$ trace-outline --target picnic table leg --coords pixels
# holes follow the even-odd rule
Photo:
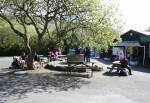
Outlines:
[[[109,72],[110,74],[113,70],[113,68],[110,68]]]
[[[113,70],[114,68],[114,65],[112,65],[109,71],[110,74]]]

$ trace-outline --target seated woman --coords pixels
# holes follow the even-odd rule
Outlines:
[[[59,51],[54,51],[54,55],[55,59],[57,59],[59,55]]]
[[[55,56],[53,51],[50,51],[48,57],[48,61],[52,61],[54,59],[54,55]]]
[[[49,57],[49,61],[53,61],[57,60],[58,56],[59,56],[59,52],[57,51],[51,51]]]

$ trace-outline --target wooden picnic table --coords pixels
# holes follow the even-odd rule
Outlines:
[[[65,60],[67,57],[67,55],[58,55],[58,59],[61,60]]]
[[[112,65],[115,67],[120,67],[121,65],[120,61],[114,61],[113,63],[112,61]]]
[[[88,65],[84,60],[84,55],[82,54],[74,54],[70,55],[67,55],[67,60],[68,68],[67,72],[70,73],[75,70],[78,69],[86,69],[84,70],[91,73],[87,76],[89,77],[92,77],[93,75],[93,68],[94,62],[89,62],[93,65]]]
[[[58,55],[59,58],[63,58],[67,57],[67,55]]]
[[[120,71],[119,70],[121,69],[121,65],[120,61],[114,61],[113,63],[112,61],[112,66],[110,67],[106,67],[111,70],[108,71],[111,72],[114,70]]]

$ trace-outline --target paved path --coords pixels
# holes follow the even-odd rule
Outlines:
[[[13,59],[13,57],[0,57],[0,68],[8,68],[10,65]]]
[[[134,68],[133,75],[131,76],[120,77],[115,75],[111,76],[106,74],[106,69],[102,72],[100,72],[94,73],[94,77],[89,79],[77,76],[69,76],[64,73],[60,72],[55,72],[51,71],[47,73],[35,74],[15,74],[1,75],[0,78],[0,103],[61,103],[114,103],[150,103],[150,76],[148,68],[144,68],[146,70],[141,70],[142,68]],[[10,64],[11,58],[0,58],[0,69],[6,67]],[[110,62],[103,62],[105,61],[100,62],[96,61],[99,65],[103,65],[105,67],[110,64],[108,63]]]
[[[13,59],[13,57],[0,57],[0,75],[2,75],[15,71],[13,70],[8,69],[10,66]]]

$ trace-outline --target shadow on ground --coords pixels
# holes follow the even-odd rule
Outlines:
[[[104,72],[103,75],[106,76],[119,76],[118,73],[114,72],[109,73],[111,72]]]
[[[112,73],[108,72],[104,72],[103,75],[106,76],[110,76],[111,77],[115,76],[122,77],[126,77],[130,75],[119,75],[119,73],[115,72],[110,72]]]
[[[74,76],[68,76],[61,74],[57,74],[55,75],[51,73],[48,73],[44,74],[30,74],[23,75],[9,74],[4,76],[0,76],[0,103],[4,103],[8,100],[6,99],[12,96],[18,99],[26,98],[26,93],[37,93],[46,92],[51,93],[53,91],[58,91],[56,92],[63,91],[68,91],[69,89],[73,89],[72,90],[81,88],[82,86],[90,83],[90,82]]]
[[[147,73],[150,73],[150,67],[140,66],[132,66],[132,69],[135,71]]]

